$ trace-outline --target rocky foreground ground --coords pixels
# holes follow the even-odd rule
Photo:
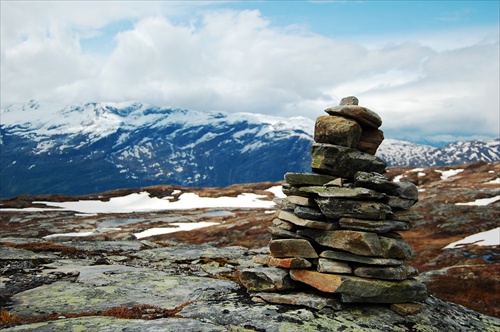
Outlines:
[[[271,201],[275,194],[266,190],[280,184],[264,183],[200,189],[165,186],[122,190],[81,197],[68,197],[57,195],[39,197],[25,196],[2,200],[0,216],[0,327],[8,331],[65,331],[78,330],[111,331],[421,331],[500,331],[499,246],[468,245],[451,249],[443,249],[446,245],[470,235],[496,228],[500,219],[500,199],[486,205],[456,205],[500,196],[500,163],[476,163],[450,167],[428,168],[389,168],[387,176],[409,179],[419,186],[419,202],[411,209],[423,215],[412,230],[402,234],[417,253],[411,263],[420,270],[419,280],[426,284],[431,296],[420,304],[420,312],[409,315],[387,305],[347,305],[341,310],[333,309],[315,301],[312,296],[301,298],[301,306],[269,304],[254,294],[248,294],[236,278],[237,270],[254,264],[251,259],[256,255],[267,253],[270,236],[266,228],[272,224],[274,208],[213,208],[122,213],[104,213],[94,214],[57,210],[44,211],[12,210],[7,208],[48,207],[38,201],[59,202],[86,200],[106,200],[147,190],[151,197],[169,197],[174,202],[182,193],[196,193],[201,197],[235,197],[245,192],[263,195],[261,199]],[[192,224],[200,222],[216,222],[212,227],[139,238],[133,235],[154,227],[168,227],[169,223]],[[92,234],[84,237],[50,235],[84,232]]]

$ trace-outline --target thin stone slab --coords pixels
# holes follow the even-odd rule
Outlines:
[[[423,219],[423,216],[418,213],[417,212],[404,209],[392,209],[392,216],[391,218],[396,221],[412,222],[414,221]]]
[[[359,171],[370,172],[384,173],[387,165],[383,160],[373,155],[342,146],[322,143],[314,143],[311,148],[311,154],[312,160],[311,167],[314,172],[321,174],[351,178]]]
[[[317,268],[318,272],[327,273],[350,274],[352,273],[352,269],[349,265],[348,263],[340,261],[333,260],[325,258],[319,258]]]
[[[425,285],[419,282],[409,280],[401,281],[389,281],[356,277],[357,276],[331,274],[327,274],[309,270],[304,270],[292,269],[289,274],[293,280],[305,283],[323,292],[340,294],[342,302],[353,303],[357,302],[378,303],[400,303],[425,300],[427,296],[427,291]]]
[[[296,231],[300,235],[305,236],[324,246],[349,252],[357,255],[366,256],[382,256],[383,253],[379,238],[376,234],[372,233],[347,230],[327,231],[321,231],[310,229]]]
[[[294,213],[297,217],[305,219],[320,220],[325,219],[324,215],[321,212],[318,208],[314,208],[301,206],[297,206],[294,210]]]
[[[276,227],[284,230],[291,231],[295,230],[297,228],[294,224],[284,220],[278,218],[274,218],[272,222]]]
[[[387,205],[379,202],[363,201],[325,197],[315,198],[315,200],[321,211],[327,218],[336,219],[344,217],[373,220],[384,220],[392,214],[392,209]]]
[[[407,199],[395,196],[387,196],[387,198],[383,202],[392,208],[398,209],[408,209],[410,208],[417,203],[417,200],[413,199]]]
[[[326,250],[320,253],[320,257],[338,260],[377,266],[397,266],[403,264],[404,262],[403,260],[372,257],[361,256],[354,254],[346,252],[335,251],[331,250]]]
[[[286,199],[287,200],[295,206],[297,205],[309,207],[317,207],[317,205],[314,199],[306,197],[300,196],[287,196]]]
[[[270,252],[273,257],[282,258],[294,257],[303,258],[318,258],[317,254],[310,242],[304,239],[278,239],[276,240],[271,240],[269,243],[270,248]]]
[[[337,298],[330,296],[326,296],[310,292],[287,291],[286,293],[256,293],[252,295],[261,299],[268,303],[292,305],[303,306],[311,308],[318,310],[325,308],[330,308],[334,310],[341,310],[345,307]]]
[[[285,182],[291,185],[300,186],[323,185],[335,179],[337,177],[327,175],[311,173],[295,173],[289,172],[285,174]]]
[[[316,229],[325,230],[333,230],[339,228],[338,223],[334,222],[325,222],[319,221],[300,218],[293,213],[286,211],[280,210],[276,210],[276,216],[280,219],[287,221],[298,226]]]
[[[344,146],[351,148],[356,148],[362,133],[362,128],[355,120],[341,116],[320,116],[316,119],[314,133],[314,142],[333,144]]]
[[[286,290],[296,288],[297,284],[291,279],[287,270],[274,267],[255,267],[253,268],[247,268],[237,271],[237,276],[242,285],[250,292],[266,292]]]
[[[341,105],[325,109],[325,112],[331,115],[339,115],[346,116],[355,120],[364,128],[379,128],[382,124],[382,120],[378,114],[367,108],[356,105]]]
[[[282,192],[287,196],[300,196],[308,198],[312,198],[316,195],[312,194],[303,192],[300,191],[300,187],[298,186],[293,186],[287,183],[284,183],[282,186]]]
[[[314,193],[321,197],[343,198],[354,199],[382,199],[386,196],[382,194],[370,189],[359,187],[349,188],[345,187],[327,186],[308,186],[306,187],[301,187],[300,190],[301,191],[309,193]]]
[[[287,198],[279,198],[277,197],[273,199],[273,201],[280,209],[285,210],[293,211],[295,209],[296,205],[288,200]]]
[[[279,227],[275,227],[271,226],[269,227],[268,228],[269,232],[272,236],[273,239],[280,238],[303,239],[303,237],[292,231],[286,230]]]
[[[360,277],[369,278],[381,279],[386,280],[404,280],[408,278],[408,270],[406,266],[403,265],[395,267],[359,267],[354,269],[353,274]]]
[[[256,256],[252,259],[254,263],[270,266],[289,269],[294,268],[308,268],[312,266],[312,263],[305,259],[301,258],[279,258],[273,257],[269,255],[263,256]]]
[[[386,233],[392,231],[405,231],[409,230],[413,227],[412,223],[392,220],[386,220],[378,221],[357,219],[355,218],[339,218],[339,225],[341,229],[345,229],[362,231],[378,233],[379,234]]]

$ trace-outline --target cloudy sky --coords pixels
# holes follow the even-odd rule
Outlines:
[[[385,137],[414,140],[423,138],[441,141],[499,137],[500,69],[499,48],[499,1],[369,1],[109,1],[1,1],[1,107],[36,99],[43,101],[70,103],[97,101],[137,101],[151,104],[200,110],[261,113],[287,117],[300,115],[314,119],[345,96],[354,95],[360,99],[360,104],[377,112],[382,118]]]

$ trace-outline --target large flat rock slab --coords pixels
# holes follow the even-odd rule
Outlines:
[[[144,305],[157,306],[168,309],[172,309],[189,301],[206,300],[216,295],[227,294],[235,291],[239,286],[234,282],[203,277],[187,276],[171,276],[159,271],[116,265],[105,265],[82,269],[76,282],[59,281],[49,285],[45,285],[16,294],[12,298],[14,305],[10,308],[10,312],[17,315],[27,317],[38,316],[54,312],[65,313],[79,313],[88,311],[105,310],[123,306]]]

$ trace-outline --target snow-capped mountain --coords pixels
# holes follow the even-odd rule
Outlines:
[[[137,103],[91,103],[75,105],[62,105],[46,104],[32,101],[24,105],[13,105],[1,110],[0,135],[1,158],[0,163],[1,197],[9,197],[26,193],[36,194],[63,193],[71,195],[103,191],[110,189],[166,184],[203,187],[210,186],[220,187],[232,184],[282,180],[285,172],[310,172],[310,149],[313,139],[314,120],[301,117],[285,118],[243,113],[204,112],[153,106]],[[386,139],[379,149],[378,155],[387,161],[389,165],[441,165],[482,159],[488,161],[499,160],[499,141],[478,141],[452,144],[442,149],[394,140]]]
[[[66,106],[45,105],[33,101],[26,105],[14,105],[2,110],[0,131],[1,135],[1,196],[6,197],[26,193],[57,193],[76,194],[94,192],[117,188],[136,187],[158,184],[171,184],[187,186],[225,186],[236,183],[241,183],[282,180],[287,170],[305,171],[310,168],[310,157],[308,152],[312,141],[311,134],[315,122],[306,118],[283,118],[243,113],[231,114],[164,108],[135,103],[94,103]]]
[[[465,142],[454,142],[440,148],[392,139],[384,139],[377,152],[377,156],[386,161],[389,166],[404,166],[408,165],[419,166],[440,166],[465,163],[481,160],[488,162],[496,161],[500,160],[500,140],[477,140]]]

